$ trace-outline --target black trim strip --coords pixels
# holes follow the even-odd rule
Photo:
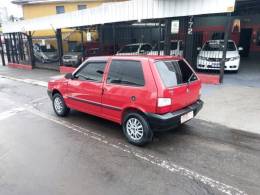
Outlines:
[[[117,111],[122,111],[122,110],[121,108],[108,105],[92,101],[88,100],[85,100],[78,98],[70,96],[67,97],[70,99],[84,103],[86,103],[92,105],[101,107]]]

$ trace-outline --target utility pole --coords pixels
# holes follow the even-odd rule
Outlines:
[[[231,28],[231,21],[232,23],[231,13],[228,13],[227,15],[227,19],[225,27],[225,33],[224,40],[223,51],[222,58],[220,66],[220,73],[219,82],[222,83],[223,83],[224,76],[224,72],[225,68],[226,57],[228,46],[229,35]]]

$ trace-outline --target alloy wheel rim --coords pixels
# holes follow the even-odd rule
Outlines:
[[[130,137],[132,139],[136,141],[140,140],[143,136],[144,132],[142,123],[136,118],[129,118],[126,124],[126,127],[127,133]]]
[[[61,99],[59,98],[61,97],[56,97],[54,100],[54,104],[55,110],[59,113],[61,113],[63,109],[63,104]]]

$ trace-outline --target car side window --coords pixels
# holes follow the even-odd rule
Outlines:
[[[89,62],[81,68],[75,75],[75,77],[77,80],[86,81],[101,82],[103,77],[104,70],[105,68],[106,62]]]
[[[145,84],[143,72],[142,67],[142,65],[140,61],[120,60],[113,60],[111,63],[109,72],[107,80],[107,83],[112,84],[124,85],[135,86],[144,86]]]
[[[153,48],[149,45],[143,45],[140,50],[147,51],[151,51],[152,49]]]

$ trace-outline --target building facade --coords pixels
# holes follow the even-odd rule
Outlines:
[[[99,6],[103,3],[123,1],[126,0],[44,0],[46,1],[38,0],[15,0],[11,2],[13,3],[22,6],[24,20],[28,20],[48,16],[76,11],[92,8]],[[69,50],[70,46],[75,44],[81,41],[81,33],[76,29],[70,28],[72,29],[62,29],[63,45],[64,51],[66,52]],[[53,29],[51,30],[45,30],[37,31],[33,33],[33,42],[41,44],[50,44],[56,48],[56,43],[55,30]],[[92,40],[98,40],[98,35],[95,30],[91,31],[91,36]],[[82,32],[84,33],[83,37],[87,38],[87,32]]]

